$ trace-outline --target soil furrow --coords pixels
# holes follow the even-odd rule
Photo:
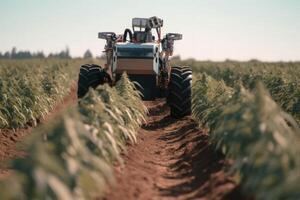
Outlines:
[[[140,129],[138,139],[138,144],[129,146],[123,157],[124,161],[124,165],[115,167],[117,185],[110,187],[105,199],[110,200],[127,200],[140,199],[144,200],[171,199],[187,200],[192,199],[203,199],[211,200],[228,199],[228,195],[234,191],[236,185],[232,177],[225,172],[229,164],[220,153],[216,152],[209,142],[207,133],[199,129],[196,123],[189,116],[179,120],[169,118],[169,111],[166,105],[161,101],[156,101],[152,102],[145,102],[150,111],[150,115],[146,124]]]

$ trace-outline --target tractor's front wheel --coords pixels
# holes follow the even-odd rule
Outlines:
[[[192,75],[192,71],[190,67],[175,67],[171,69],[171,73],[169,85],[169,94],[167,98],[167,101],[170,107],[170,113],[171,117],[177,118],[181,118],[183,117],[191,114],[191,103]]]
[[[78,83],[78,87],[77,94],[78,98],[82,98],[88,91],[90,87],[95,88],[99,85],[106,83],[107,83],[112,80],[110,78],[110,77],[106,71],[100,66],[93,64],[85,64],[81,66],[79,76]]]

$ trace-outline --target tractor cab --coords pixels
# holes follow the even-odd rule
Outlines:
[[[156,17],[151,17],[153,18],[133,18],[132,21],[132,30],[128,29],[125,29],[124,34],[122,35],[117,36],[119,42],[120,41],[126,42],[141,43],[146,43],[159,42],[160,40],[161,32],[161,28],[163,25],[163,21],[160,19]],[[155,41],[155,37],[152,32],[152,29],[156,29],[157,35],[158,35],[157,39],[159,40]],[[100,37],[104,40],[106,38]]]
[[[144,43],[155,42],[155,36],[152,35],[152,29],[156,28],[158,36],[160,38],[161,28],[163,25],[163,20],[160,20],[162,19],[155,17],[151,17],[153,18],[133,18],[132,20],[133,40],[135,42],[140,43]]]

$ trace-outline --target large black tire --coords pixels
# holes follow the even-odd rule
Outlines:
[[[102,69],[102,67],[97,65],[91,64],[85,64],[81,66],[79,75],[78,84],[78,89],[77,94],[78,98],[81,98],[85,96],[85,95],[88,91],[90,87],[95,88],[99,85],[109,82],[111,80],[109,76],[106,71]]]
[[[169,85],[169,94],[167,98],[167,103],[169,104],[170,108],[170,113],[171,117],[177,118],[181,118],[183,117],[191,114],[191,100],[192,78],[192,71],[190,67],[172,67]]]

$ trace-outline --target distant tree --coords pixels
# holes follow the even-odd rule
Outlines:
[[[8,51],[4,53],[0,52],[0,59],[30,59],[35,58],[42,59],[46,58],[45,54],[41,51],[33,52],[33,53],[27,50],[17,51],[17,47],[13,47],[11,51]],[[66,47],[66,49],[58,53],[50,53],[48,56],[48,58],[58,58],[67,59],[71,58],[70,53],[70,51],[68,47]]]
[[[11,57],[10,52],[6,51],[8,52],[5,52],[3,58],[6,59],[10,59]]]
[[[90,50],[86,50],[86,51],[83,56],[83,58],[92,58],[93,56]]]
[[[67,46],[65,50],[65,58],[71,58],[70,53],[69,47]]]
[[[56,58],[65,59],[69,59],[71,58],[69,49],[67,46],[66,49],[61,51],[62,52],[56,53],[50,53],[48,56],[48,58]]]
[[[45,56],[42,50],[41,52],[37,52],[37,55],[36,53],[35,58],[37,58],[41,59],[45,58]]]
[[[16,58],[17,51],[16,47],[13,47],[11,51],[11,57],[12,59]]]
[[[250,60],[248,61],[250,62],[255,63],[259,63],[262,62],[257,59],[252,59]]]
[[[33,58],[32,54],[28,51],[20,51],[15,53],[13,58],[16,59],[28,59]]]
[[[67,59],[71,58],[69,49],[67,46],[66,49],[62,51],[58,54],[58,57],[62,59]]]
[[[54,58],[54,54],[52,53],[51,52],[48,56],[48,58]]]

